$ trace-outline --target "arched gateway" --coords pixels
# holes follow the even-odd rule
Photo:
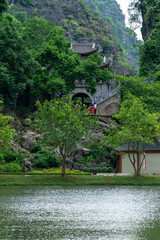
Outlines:
[[[92,100],[89,95],[85,93],[80,92],[75,94],[72,96],[72,100],[76,103],[79,99],[82,103],[83,104],[87,105],[85,106],[89,106],[89,105],[92,101]]]

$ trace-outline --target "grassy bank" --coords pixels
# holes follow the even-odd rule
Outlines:
[[[131,176],[82,176],[66,176],[66,177],[46,175],[15,175],[0,175],[0,186],[23,185],[54,185],[59,186],[57,185],[64,186],[77,186],[98,185],[116,185],[145,186],[149,185],[160,186],[160,176],[143,176],[139,177]]]

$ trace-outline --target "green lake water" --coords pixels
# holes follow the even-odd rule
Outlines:
[[[62,239],[69,240],[71,239],[76,240],[160,240],[160,187],[63,187],[41,186],[13,186],[11,187],[0,187],[0,239],[7,240],[58,240]]]

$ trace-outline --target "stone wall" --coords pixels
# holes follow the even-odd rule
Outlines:
[[[87,92],[86,88],[87,86],[85,84],[85,80],[84,82],[82,81],[81,83],[77,81],[76,83],[76,87],[74,91],[71,94],[73,98],[76,94],[80,94],[79,93],[88,95],[88,96],[91,100],[94,105],[95,98],[99,99],[100,98],[105,94],[109,93],[111,91],[117,87],[115,86],[117,86],[115,81],[113,79],[110,84],[111,85],[107,85],[106,83],[101,82],[97,85],[96,89],[96,93],[92,95],[91,94]]]
[[[102,102],[99,104],[98,105],[97,110],[97,114],[103,117],[101,117],[104,121],[106,118],[102,116],[104,115],[108,115],[112,116],[113,115],[119,111],[120,99],[120,95],[119,93],[115,95]]]

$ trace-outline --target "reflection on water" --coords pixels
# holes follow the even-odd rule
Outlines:
[[[0,187],[0,239],[7,240],[57,240],[61,239],[70,240],[117,240],[160,240],[160,187],[51,187],[53,186],[29,187],[16,186],[14,187]]]

